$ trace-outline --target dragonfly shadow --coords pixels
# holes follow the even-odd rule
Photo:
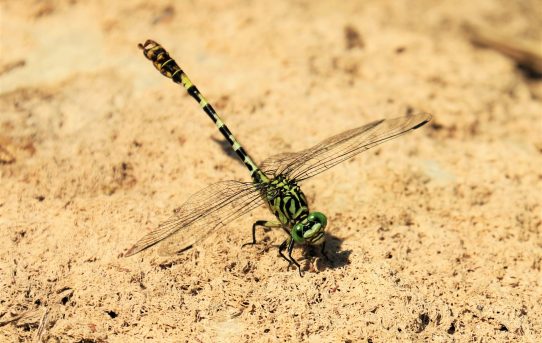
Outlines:
[[[220,147],[224,154],[233,159],[242,165],[244,165],[242,161],[238,158],[231,145],[226,139],[218,139],[212,136],[212,140]]]
[[[344,267],[350,263],[350,257],[352,250],[341,250],[341,246],[343,242],[343,240],[331,234],[327,233],[326,236],[326,243],[325,252],[328,258],[327,260],[320,252],[320,247],[316,246],[307,246],[304,254],[306,257],[315,256],[322,258],[318,262],[319,266],[324,267],[320,269],[328,269],[326,268],[334,269]]]

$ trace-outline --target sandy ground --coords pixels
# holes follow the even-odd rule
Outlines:
[[[346,1],[338,3],[323,1],[264,2],[250,1],[117,2],[95,1],[91,3],[72,1],[1,1],[0,103],[0,341],[133,342],[137,341],[240,342],[359,342],[422,341],[451,342],[540,342],[542,335],[542,80],[526,76],[511,60],[494,51],[473,46],[465,36],[466,22],[529,40],[542,40],[542,8],[533,1]],[[432,124],[361,155],[302,184],[312,209],[327,213],[330,263],[299,248],[294,251],[306,271],[303,279],[278,256],[277,247],[285,237],[282,231],[260,232],[261,245],[241,248],[250,238],[250,226],[256,219],[272,219],[263,207],[219,229],[204,242],[177,256],[160,256],[154,248],[127,259],[123,255],[134,242],[167,218],[189,195],[208,184],[227,179],[248,180],[248,174],[223,143],[215,127],[183,91],[157,73],[136,47],[148,37],[163,43],[221,114],[257,162],[275,153],[305,149],[331,135],[382,118],[398,117],[412,110],[433,113]]]

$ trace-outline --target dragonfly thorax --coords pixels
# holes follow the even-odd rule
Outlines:
[[[303,244],[318,245],[324,243],[324,229],[327,223],[325,215],[319,212],[312,212],[310,213],[305,195],[295,181],[288,179],[283,176],[279,175],[271,180],[263,193],[264,198],[267,202],[269,207],[283,226],[291,230],[291,234],[296,243]]]
[[[291,180],[279,175],[270,181],[262,195],[266,201],[270,209],[280,222],[281,224],[290,228],[297,223],[307,218],[309,214],[309,209],[305,195],[295,181]]]

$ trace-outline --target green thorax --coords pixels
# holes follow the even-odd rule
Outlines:
[[[309,215],[309,211],[306,198],[300,188],[295,182],[280,175],[266,182],[266,186],[262,191],[262,195],[271,210],[280,222],[282,224],[289,227],[304,219]]]

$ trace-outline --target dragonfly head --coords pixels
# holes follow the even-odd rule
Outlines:
[[[320,212],[311,212],[304,220],[296,224],[292,228],[291,233],[293,238],[296,243],[302,244],[319,245],[324,243],[325,237],[324,230],[327,224],[327,219],[325,215]]]

